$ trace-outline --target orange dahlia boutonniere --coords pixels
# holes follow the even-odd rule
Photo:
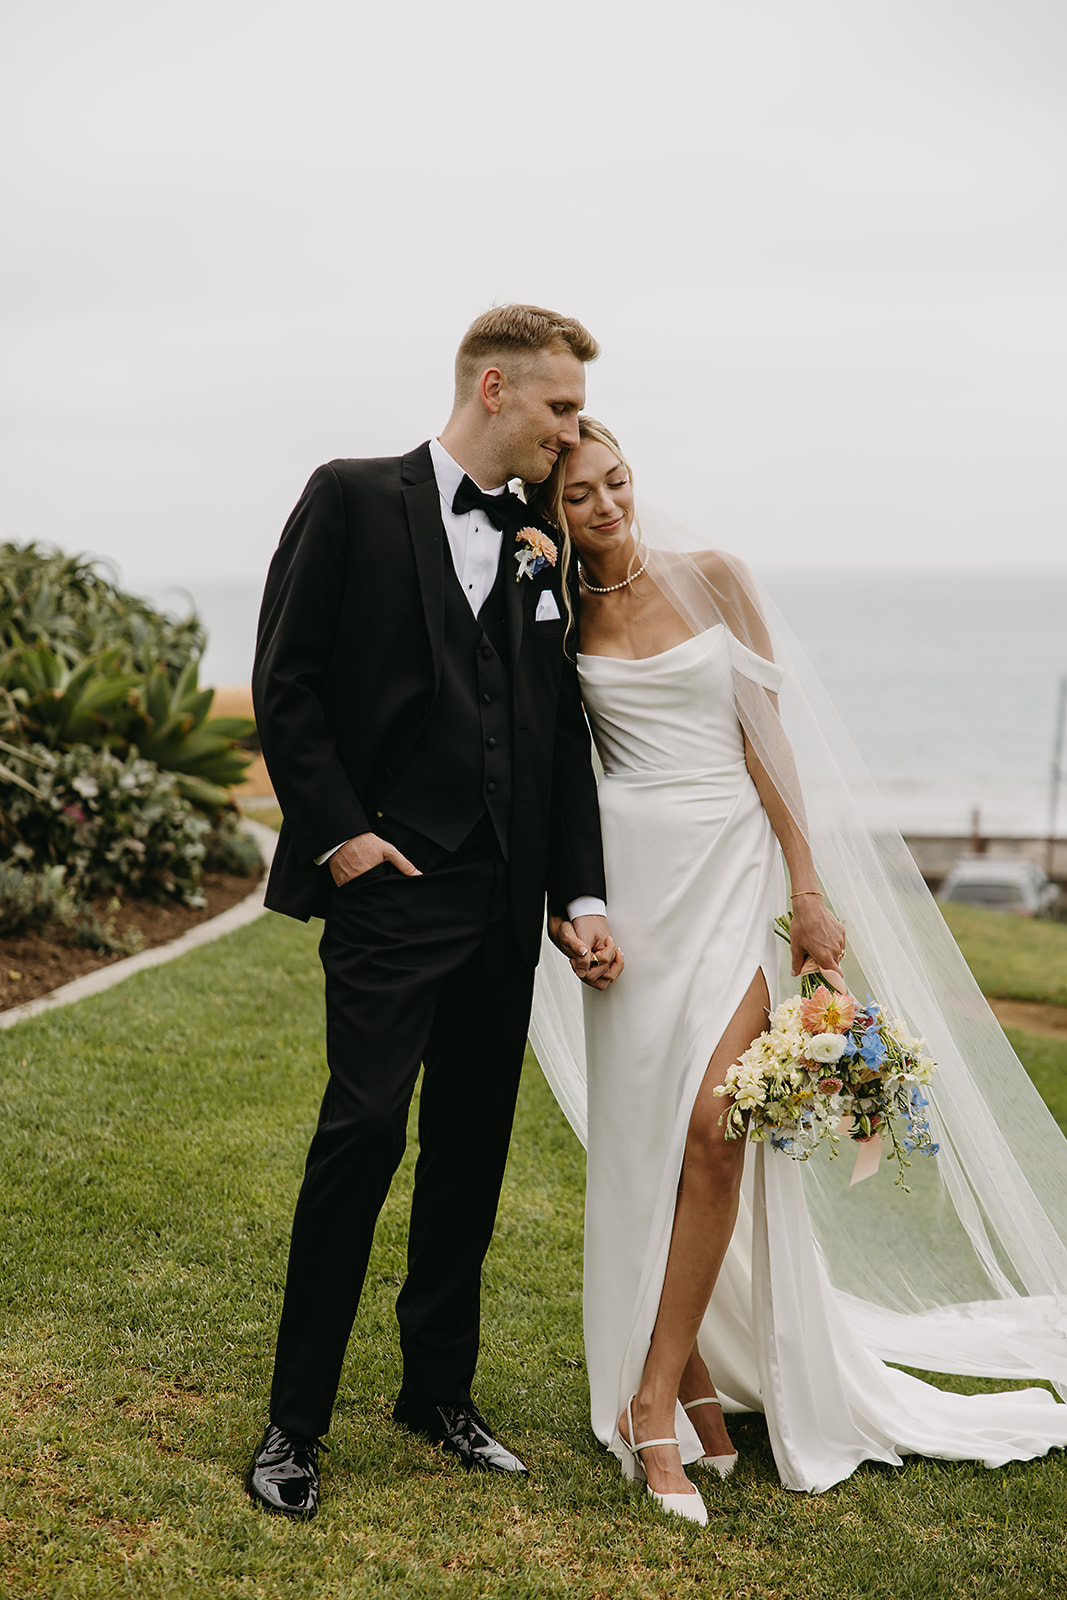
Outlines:
[[[557,547],[545,533],[532,527],[526,527],[516,532],[515,541],[523,547],[514,555],[518,566],[516,583],[523,577],[531,578],[546,565],[555,566],[557,559]]]

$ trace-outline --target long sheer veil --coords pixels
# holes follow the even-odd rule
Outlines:
[[[849,1149],[832,1162],[821,1149],[804,1166],[804,1186],[815,1235],[832,1283],[869,1348],[884,1359],[931,1370],[994,1376],[1051,1378],[1067,1399],[1067,1143],[985,1002],[833,705],[781,615],[741,562],[720,552],[699,551],[699,539],[662,515],[642,508],[640,524],[650,575],[695,634],[724,624],[739,643],[734,671],[736,712],[756,753],[807,835],[827,902],[848,928],[845,976],[858,997],[870,995],[927,1041],[938,1068],[929,1096],[936,1157],[915,1156],[907,1175],[910,1194],[895,1187],[887,1170],[852,1188]],[[584,1035],[581,990],[564,960],[546,941],[537,979],[531,1037],[541,1067],[579,1140],[586,1139]],[[752,670],[752,655],[775,662],[785,675],[778,696],[770,694],[771,675]],[[790,984],[783,945],[782,983]]]

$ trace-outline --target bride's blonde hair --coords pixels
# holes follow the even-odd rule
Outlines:
[[[523,483],[524,495],[529,508],[553,526],[560,536],[562,590],[567,619],[566,640],[569,636],[575,621],[569,579],[572,550],[564,507],[564,492],[568,451],[564,450],[559,455],[548,477],[540,483]],[[634,475],[614,435],[605,425],[589,415],[581,415],[578,420],[579,442],[594,442],[603,445],[617,456],[632,484]]]

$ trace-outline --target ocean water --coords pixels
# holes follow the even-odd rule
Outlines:
[[[1060,678],[1067,673],[1067,568],[1049,572],[833,571],[810,569],[759,574],[815,664],[903,832],[968,833],[977,807],[983,832],[1040,836],[1048,828],[1050,771]],[[172,610],[185,610],[191,596],[210,634],[202,675],[203,683],[238,684],[249,682],[261,585],[257,579],[189,579],[181,592],[161,588],[151,598]],[[1067,832],[1067,793],[1063,794],[1060,829]]]
[[[764,581],[811,658],[903,832],[968,833],[976,809],[985,834],[1039,835],[1048,829],[1050,777],[1060,681],[1067,672],[1067,568],[1056,571],[769,573]],[[1063,824],[1067,829],[1067,799],[1064,795]]]

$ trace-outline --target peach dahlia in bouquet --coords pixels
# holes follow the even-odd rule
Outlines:
[[[806,1159],[824,1139],[829,1139],[831,1158],[841,1137],[874,1146],[874,1159],[866,1165],[873,1171],[884,1140],[889,1142],[898,1167],[897,1183],[906,1190],[903,1175],[913,1151],[933,1156],[938,1148],[929,1131],[929,1101],[922,1092],[937,1068],[923,1039],[912,1036],[898,1019],[888,1018],[874,1000],[861,1001],[826,984],[818,972],[801,976],[799,993],[782,1002],[770,1015],[768,1028],[732,1065],[715,1093],[732,1100],[722,1117],[728,1137],[764,1141],[796,1159]],[[776,919],[776,932],[789,939],[789,916]],[[854,1179],[862,1175],[859,1161]]]

